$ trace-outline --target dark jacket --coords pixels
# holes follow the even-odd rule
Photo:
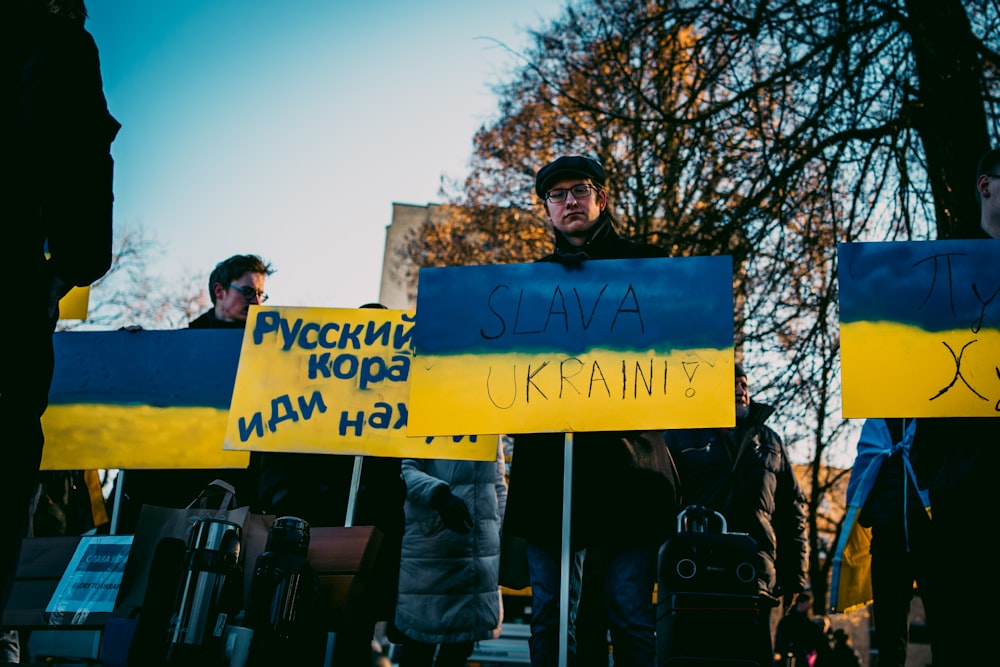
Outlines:
[[[747,533],[757,542],[762,568],[758,580],[761,592],[777,599],[803,590],[807,580],[807,533],[805,500],[782,441],[764,422],[775,411],[772,407],[751,401],[749,417],[739,421],[735,429],[714,428],[665,431],[667,447],[677,466],[683,505],[704,505],[723,514],[731,532]]]
[[[222,328],[239,329],[245,329],[246,325],[246,321],[225,321],[218,319],[215,313],[215,309],[212,308],[195,319],[190,322],[188,328],[193,329],[218,329]]]
[[[995,473],[1000,462],[1000,418],[992,417],[918,418],[910,458],[920,489],[976,489],[987,488],[994,483]]]
[[[664,249],[656,245],[632,242],[620,236],[614,228],[613,221],[606,213],[594,225],[589,241],[582,246],[576,246],[570,243],[560,231],[554,229],[555,243],[554,252],[540,259],[541,262],[556,262],[568,265],[574,265],[589,259],[623,259],[665,257],[669,255]]]
[[[571,536],[574,547],[599,546],[617,547],[658,546],[671,534],[677,510],[674,474],[659,431],[637,432],[577,432],[573,437],[573,480]],[[565,433],[538,433],[515,436],[504,530],[531,541],[555,547],[560,543],[562,520],[563,447]],[[630,242],[617,234],[610,219],[606,216],[596,223],[590,241],[580,248],[573,246],[556,230],[556,251],[540,260],[576,264],[591,259],[616,259],[664,257],[666,252],[657,246]]]
[[[52,16],[46,3],[15,0],[4,3],[0,31],[0,151],[5,166],[0,174],[0,248],[4,253],[6,275],[13,276],[17,316],[9,314],[0,330],[0,441],[4,447],[4,481],[0,493],[0,504],[9,514],[0,543],[0,610],[7,603],[29,514],[27,505],[37,479],[44,439],[40,419],[47,407],[54,366],[52,334],[58,318],[58,301],[73,285],[86,286],[100,277],[110,268],[112,253],[113,160],[109,149],[121,125],[109,114],[103,91],[98,49],[82,22]]]
[[[41,3],[14,2],[11,8],[16,15],[6,17],[3,38],[5,88],[9,94],[3,108],[3,152],[8,168],[0,179],[5,213],[4,225],[0,226],[0,242],[23,291],[32,289],[57,277],[69,285],[86,286],[103,275],[111,265],[113,160],[109,149],[121,126],[109,113],[103,91],[98,50],[92,37],[79,22],[51,15]]]

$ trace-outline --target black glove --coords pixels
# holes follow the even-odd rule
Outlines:
[[[465,534],[469,533],[473,524],[472,518],[464,502],[456,496],[446,486],[442,488],[436,493],[431,506],[437,510],[440,515],[445,527],[460,534]]]

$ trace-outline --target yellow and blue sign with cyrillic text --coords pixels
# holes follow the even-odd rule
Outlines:
[[[349,309],[252,306],[249,314],[225,439],[226,449],[276,452],[325,453],[401,457],[494,460],[497,449],[497,437],[460,434],[451,437],[410,437],[407,426],[409,416],[408,397],[412,361],[413,311],[380,309]],[[448,413],[452,408],[447,402],[433,408]]]

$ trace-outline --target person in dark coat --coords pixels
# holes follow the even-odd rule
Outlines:
[[[594,579],[592,593],[612,636],[616,667],[652,665],[655,653],[655,611],[652,599],[658,548],[670,533],[676,513],[673,473],[660,431],[651,432],[595,432],[574,434],[571,536],[572,565],[570,575],[567,650],[571,663],[576,657],[577,643],[574,622],[580,598],[584,557],[599,551],[604,569],[604,579]],[[532,597],[530,652],[534,666],[555,665],[559,652],[563,456],[564,435],[557,432],[515,435],[504,531],[525,540]],[[563,156],[537,171],[536,191],[554,228],[555,251],[539,261],[576,265],[593,260],[665,257],[665,251],[656,246],[631,242],[618,235],[609,208],[605,169],[597,160],[581,156]]]
[[[953,417],[919,418],[910,455],[920,488],[928,490],[933,517],[931,523],[932,542],[938,547],[934,556],[940,583],[939,612],[934,621],[934,664],[948,666],[991,664],[997,660],[992,642],[981,640],[995,632],[993,617],[967,601],[971,592],[979,590],[995,568],[995,559],[990,549],[982,549],[983,535],[989,533],[992,522],[991,509],[995,503],[996,472],[1000,465],[1000,417],[995,413],[990,417]],[[981,207],[981,228],[985,236],[1000,240],[1000,148],[984,153],[977,166],[975,192]]]
[[[936,621],[940,610],[938,605],[939,585],[928,496],[918,490],[909,458],[917,420],[902,418],[870,418],[864,423],[857,447],[858,453],[852,467],[847,489],[848,500],[856,496],[865,498],[857,522],[870,530],[870,570],[872,605],[872,622],[875,629],[874,642],[880,667],[905,667],[908,649],[911,605],[916,585],[922,601],[933,648],[936,644]]]
[[[121,126],[109,112],[103,89],[98,48],[84,25],[87,14],[83,0],[14,0],[4,4],[4,18],[0,25],[0,47],[3,51],[2,151],[7,168],[0,180],[4,218],[0,228],[0,241],[9,275],[16,279],[17,317],[8,318],[0,329],[0,440],[3,444],[5,478],[0,487],[0,505],[8,512],[0,543],[0,612],[6,605],[15,575],[32,495],[36,486],[44,439],[40,420],[47,406],[54,365],[52,335],[59,316],[58,301],[74,286],[87,286],[107,273],[112,261],[113,160],[109,149]]]
[[[752,401],[746,373],[738,362],[735,367],[736,427],[732,428],[681,429],[666,431],[665,436],[668,449],[677,467],[682,504],[703,506],[722,514],[727,522],[729,531],[749,534],[756,542],[760,560],[757,577],[759,594],[762,600],[773,605],[771,623],[763,623],[758,657],[763,664],[772,659],[771,639],[773,627],[781,616],[783,601],[786,607],[794,595],[804,590],[808,575],[806,503],[783,442],[775,432],[764,424],[775,408]]]
[[[781,667],[815,666],[820,667],[829,659],[829,644],[825,632],[812,615],[812,595],[804,592],[795,597],[794,603],[778,623],[775,632],[775,664]]]
[[[828,657],[820,667],[861,667],[861,660],[858,652],[853,645],[850,637],[845,630],[838,628],[832,632],[832,644]],[[881,653],[879,659],[881,662]]]
[[[162,507],[183,508],[192,502],[214,479],[221,479],[235,487],[237,503],[241,506],[249,506],[255,511],[260,508],[257,496],[261,455],[252,451],[248,468],[162,469],[132,469],[124,472],[120,507],[115,507],[117,531],[121,533],[133,533],[143,504]],[[264,303],[268,298],[264,290],[265,278],[275,272],[272,266],[257,255],[233,255],[219,262],[210,274],[208,285],[213,307],[189,323],[189,329],[242,329],[246,328],[249,305]],[[240,341],[234,339],[234,344],[239,345]]]

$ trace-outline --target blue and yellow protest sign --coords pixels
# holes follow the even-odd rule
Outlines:
[[[51,470],[113,468],[246,468],[250,456],[245,452],[226,452],[222,447],[243,331],[236,330],[143,331],[57,332],[53,337],[55,365],[48,409],[42,418],[45,437],[42,468]]]
[[[838,245],[843,412],[847,418],[892,417],[997,416],[1000,411],[1000,239],[849,243]]]
[[[225,441],[227,449],[273,452],[325,453],[400,457],[490,460],[496,458],[497,437],[414,438],[407,436],[408,398],[412,356],[413,311],[252,306],[243,343]]]
[[[410,434],[423,435],[475,432],[520,433],[727,426],[735,423],[734,387],[732,262],[730,256],[589,261],[575,267],[546,263],[420,269],[417,303],[416,354],[410,398]]]

